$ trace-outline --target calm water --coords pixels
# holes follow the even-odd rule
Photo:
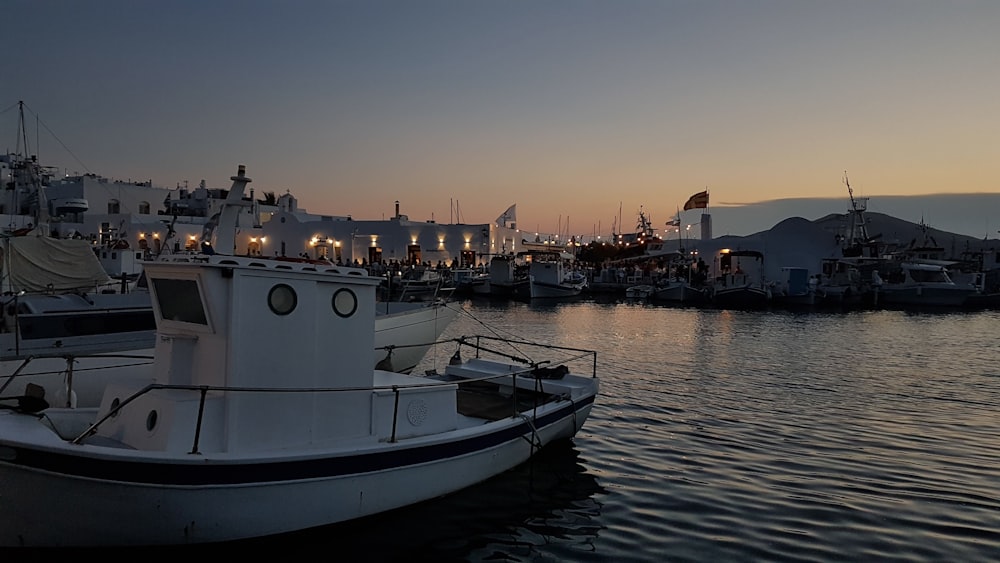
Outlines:
[[[598,351],[602,390],[591,416],[577,437],[526,465],[471,490],[386,515],[273,540],[238,544],[229,553],[279,547],[287,556],[313,556],[320,548],[324,560],[549,561],[992,561],[1000,559],[1000,361],[997,334],[1000,312],[948,313],[865,312],[796,314],[702,310],[587,301],[547,304],[461,302],[467,312],[451,325],[445,336],[494,332]],[[441,346],[420,369],[443,365],[455,347]]]

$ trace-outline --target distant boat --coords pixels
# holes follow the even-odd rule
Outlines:
[[[491,258],[488,269],[489,273],[488,287],[490,296],[501,298],[530,298],[530,283],[526,269],[519,266],[514,255],[496,255]]]
[[[578,272],[567,272],[564,267],[564,258],[558,253],[539,253],[532,253],[529,266],[530,294],[532,299],[555,299],[579,296],[587,285],[586,277]]]
[[[451,283],[454,289],[452,295],[459,296],[465,296],[486,295],[490,295],[490,277],[488,272],[475,268],[459,268],[451,271]]]
[[[645,284],[641,284],[628,287],[626,290],[625,295],[627,299],[635,299],[637,300],[649,298],[655,293],[656,289],[653,285]]]
[[[673,254],[673,259],[667,265],[669,275],[658,280],[655,286],[652,299],[658,302],[686,304],[698,304],[707,301],[708,294],[703,283],[705,274],[700,268],[699,264],[693,262],[684,254],[679,251]]]
[[[770,304],[771,292],[765,281],[763,270],[764,254],[754,250],[737,250],[723,249],[719,255],[717,265],[717,276],[712,287],[711,299],[715,306],[727,308],[762,308]]]
[[[694,286],[688,280],[684,279],[673,278],[660,280],[654,288],[652,298],[654,301],[663,302],[689,304],[696,304],[705,302],[707,299],[707,294],[704,288]]]
[[[953,282],[944,266],[939,264],[911,262],[901,262],[889,270],[885,278],[877,274],[874,285],[876,303],[880,305],[933,306],[960,307],[979,293],[977,287],[971,284],[957,284]]]
[[[816,295],[818,283],[815,278],[811,276],[807,268],[801,267],[782,267],[779,280],[774,285],[771,290],[773,304],[785,307],[810,307],[816,304]]]
[[[432,300],[449,292],[454,289],[445,286],[444,279],[440,272],[433,268],[424,266],[415,266],[397,275],[391,277],[385,291],[384,296],[384,301],[423,301]]]
[[[821,262],[822,275],[816,288],[816,305],[823,307],[852,308],[870,304],[872,300],[872,288],[871,284],[872,274],[876,272],[881,260],[876,258],[853,257],[855,258],[825,258]]]

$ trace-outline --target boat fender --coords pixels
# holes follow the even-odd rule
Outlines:
[[[392,365],[392,359],[391,361],[392,353],[392,348],[390,347],[386,356],[376,364],[375,369],[379,370],[390,371],[394,371]]]

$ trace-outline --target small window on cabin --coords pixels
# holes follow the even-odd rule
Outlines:
[[[203,305],[197,280],[152,278],[152,282],[162,318],[168,320],[204,325],[208,325],[207,317]]]
[[[341,288],[334,293],[332,300],[332,306],[335,313],[340,317],[347,318],[351,316],[357,311],[358,305],[358,299],[355,293],[349,289]]]
[[[278,284],[271,289],[268,295],[268,305],[273,312],[278,315],[286,315],[292,312],[295,308],[297,304],[297,294],[291,286],[284,284]]]
[[[150,215],[150,206],[149,202],[141,201],[138,206],[138,213],[141,215]]]

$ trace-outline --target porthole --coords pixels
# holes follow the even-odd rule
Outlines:
[[[158,415],[156,410],[151,410],[147,416],[146,425],[147,430],[151,432],[155,429],[157,422]]]
[[[295,308],[297,304],[297,297],[295,291],[291,286],[284,284],[278,284],[271,289],[268,295],[268,305],[273,312],[278,315],[286,315],[292,312]]]
[[[336,291],[333,296],[332,301],[333,310],[338,316],[346,318],[351,316],[357,311],[358,301],[356,294],[348,288],[341,288]]]

